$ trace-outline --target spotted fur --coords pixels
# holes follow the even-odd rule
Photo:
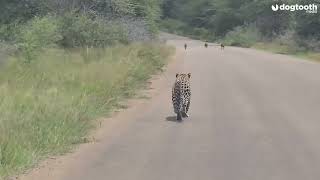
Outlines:
[[[174,111],[177,115],[177,120],[180,121],[182,120],[182,117],[188,117],[188,112],[190,105],[191,92],[190,83],[191,73],[187,74],[176,74],[176,80],[173,87],[172,92],[172,100]]]

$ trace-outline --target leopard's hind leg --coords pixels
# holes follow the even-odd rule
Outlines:
[[[189,99],[185,107],[183,109],[185,110],[182,112],[182,116],[185,117],[189,117],[188,113],[190,105],[190,101]]]
[[[177,121],[182,121],[182,114],[183,113],[179,112],[177,114]]]

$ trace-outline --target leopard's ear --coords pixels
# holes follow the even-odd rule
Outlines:
[[[176,73],[176,78],[179,76],[179,75],[180,74]]]
[[[191,78],[191,73],[188,73],[188,77]]]

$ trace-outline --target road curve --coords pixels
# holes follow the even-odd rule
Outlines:
[[[202,42],[183,39],[169,40],[168,43],[177,47],[177,60],[170,65],[168,69],[156,82],[152,94],[153,98],[121,113],[101,132],[99,142],[87,145],[69,157],[58,162],[52,170],[40,170],[20,178],[24,180],[100,180],[104,179],[117,180],[316,180],[320,178],[320,64],[283,55],[278,55],[250,49],[227,47],[223,51],[217,46],[211,44],[207,50]],[[175,79],[175,72],[192,72],[192,99],[190,113],[190,117],[181,123],[175,122],[171,101],[171,86]],[[188,42],[188,49],[184,52],[183,45]]]

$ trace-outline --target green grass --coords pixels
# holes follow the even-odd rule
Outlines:
[[[303,52],[295,54],[295,56],[308,59],[313,60],[319,62],[320,62],[320,53],[314,52]]]
[[[0,74],[0,179],[20,172],[34,165],[41,160],[51,155],[56,155],[69,151],[73,144],[84,143],[86,134],[95,126],[94,120],[100,117],[107,116],[112,110],[118,106],[120,101],[134,95],[137,89],[141,88],[149,78],[153,74],[161,69],[172,52],[170,48],[161,45],[149,44],[136,44],[127,46],[121,46],[105,49],[92,49],[88,52],[84,50],[48,50],[29,64],[23,63],[20,57],[13,57],[5,67],[1,67]]]
[[[293,53],[288,46],[282,45],[275,43],[255,43],[252,47],[257,49],[264,50],[279,54],[289,54]]]
[[[307,59],[316,61],[320,62],[320,54],[319,52],[305,51],[300,51],[294,50],[291,48],[285,45],[281,45],[277,43],[257,43],[251,47],[262,50],[268,51],[279,54],[293,55],[294,56]]]

